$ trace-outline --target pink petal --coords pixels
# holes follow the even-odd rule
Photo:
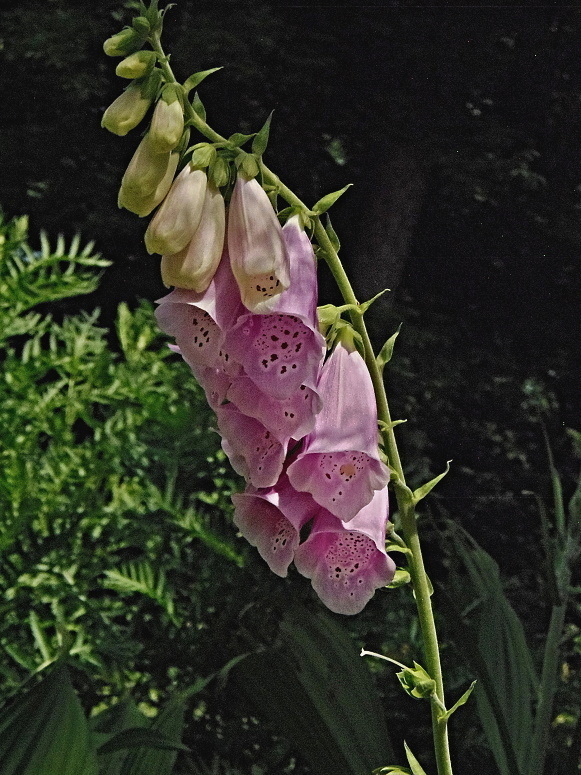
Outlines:
[[[257,548],[262,558],[266,561],[273,572],[282,577],[287,575],[289,565],[299,544],[299,530],[317,511],[318,507],[310,496],[295,491],[290,485],[287,476],[283,475],[273,488],[259,490],[249,487],[245,493],[232,495],[232,499],[235,506],[234,522],[244,537]]]
[[[334,612],[349,615],[360,613],[377,589],[390,583],[395,571],[395,563],[386,555],[384,546],[387,515],[387,488],[375,493],[372,501],[347,525],[322,509],[316,517],[309,538],[296,549],[294,559],[296,567],[301,574],[309,578],[315,591],[325,605]]]
[[[350,353],[339,343],[323,367],[317,388],[323,401],[323,407],[315,420],[315,429],[305,438],[303,450],[288,470],[290,481],[296,489],[310,492],[319,504],[344,521],[349,521],[372,499],[374,491],[382,489],[389,480],[389,470],[379,458],[376,404],[370,377],[362,358],[356,351]]]
[[[307,434],[313,429],[315,421],[315,414],[320,411],[322,403],[318,394],[313,388],[303,385],[289,398],[278,400],[259,390],[253,381],[246,376],[232,379],[227,394],[227,399],[233,403],[244,414],[258,420],[279,438],[301,438]]]
[[[288,439],[282,441],[255,419],[244,415],[232,404],[216,407],[219,432],[222,436],[222,446],[234,470],[256,487],[271,487],[276,483],[282,471],[288,445]]]
[[[207,289],[200,294],[190,290],[177,288],[158,301],[159,305],[155,313],[159,326],[165,333],[174,336],[184,358],[191,368],[215,366],[224,351],[224,334],[232,325],[241,309],[240,298],[226,257],[224,257]]]

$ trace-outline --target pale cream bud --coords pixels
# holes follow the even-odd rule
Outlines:
[[[213,184],[208,183],[200,222],[189,244],[177,254],[163,256],[161,263],[162,280],[166,286],[173,286],[190,289],[200,293],[207,289],[216,271],[223,252],[225,229],[225,208],[223,198],[219,190]]]
[[[136,190],[126,186],[122,183],[118,198],[118,205],[127,209],[141,217],[149,215],[156,206],[161,203],[166,196],[172,184],[179,159],[179,153],[174,153],[166,155],[159,155],[166,160],[166,166],[164,174],[162,178],[156,187],[151,193],[143,194]]]
[[[101,126],[118,135],[123,136],[138,125],[144,117],[152,101],[149,97],[143,97],[141,84],[138,82],[132,82],[125,90],[106,110],[102,117]]]
[[[200,222],[204,202],[207,180],[205,172],[191,169],[189,162],[175,180],[166,198],[148,226],[145,236],[145,244],[149,253],[170,254],[178,253],[190,242]]]

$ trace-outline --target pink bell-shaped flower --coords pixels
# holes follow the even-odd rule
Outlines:
[[[290,484],[284,473],[272,488],[265,489],[247,488],[245,493],[235,494],[231,497],[235,507],[234,522],[243,536],[255,547],[274,573],[282,577],[287,576],[289,566],[299,545],[299,533],[302,526],[320,509],[309,494],[297,492]]]
[[[356,350],[350,352],[340,341],[323,366],[317,388],[323,402],[323,408],[316,417],[314,430],[304,439],[304,447],[288,470],[289,479],[297,490],[310,492],[318,503],[337,517],[346,522],[354,518],[359,511],[370,502],[375,491],[384,488],[390,479],[389,469],[379,458],[376,403],[372,383],[363,359]]]
[[[300,439],[313,429],[315,422],[315,415],[321,410],[322,402],[318,393],[314,388],[302,384],[293,395],[285,399],[276,399],[261,391],[249,377],[243,375],[237,377],[232,380],[225,397],[234,404],[244,414],[260,421],[266,428],[274,433],[278,438],[285,439],[291,438]]]
[[[254,486],[260,488],[273,486],[277,482],[282,471],[289,439],[281,440],[254,418],[242,414],[232,403],[215,408],[219,431],[222,438],[222,448],[227,455],[234,470],[242,476]]]
[[[183,357],[192,369],[202,369],[207,367],[226,366],[230,357],[223,349],[225,333],[232,325],[241,309],[241,304],[237,286],[232,275],[227,255],[225,255],[207,289],[203,293],[177,288],[158,301],[159,305],[155,313],[158,324],[164,332],[174,337]]]
[[[395,572],[395,565],[385,551],[385,528],[388,515],[388,498],[387,487],[375,492],[370,504],[366,505],[347,525],[322,508],[316,516],[309,536],[305,542],[295,549],[294,561],[298,571],[311,580],[313,588],[324,604],[333,612],[350,615],[360,613],[377,589],[391,583]]]
[[[255,312],[261,312],[268,307],[269,300],[289,287],[289,261],[279,222],[267,195],[256,179],[249,180],[239,173],[233,192],[229,208],[227,232],[228,248],[234,275],[239,286],[242,301],[247,308]]]
[[[310,241],[300,226],[297,215],[287,222],[282,232],[290,262],[290,287],[269,301],[269,312],[264,314],[243,313],[227,336],[226,346],[232,357],[242,364],[246,373],[262,391],[279,400],[294,396],[302,384],[314,385],[317,381],[325,346],[324,339],[318,330],[316,319],[317,289],[316,261]]]

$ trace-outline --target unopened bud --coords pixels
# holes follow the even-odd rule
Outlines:
[[[156,60],[156,56],[155,52],[146,50],[140,50],[130,55],[121,61],[117,66],[115,71],[118,76],[123,78],[132,79],[140,78],[149,74],[155,65]]]
[[[122,187],[142,197],[152,193],[165,175],[170,154],[158,154],[153,147],[150,140],[149,132],[144,137],[138,146],[127,168],[122,180]]]
[[[127,56],[140,48],[144,41],[144,36],[140,34],[133,29],[127,27],[104,41],[103,47],[104,53],[109,56]]]
[[[164,88],[161,97],[155,107],[150,129],[150,135],[152,144],[159,153],[172,151],[178,144],[184,130],[184,120],[182,104],[178,97],[174,85],[169,85]]]
[[[179,158],[178,152],[166,155],[159,156],[167,161],[167,166],[163,177],[152,193],[143,195],[134,189],[127,187],[122,183],[118,198],[118,206],[123,207],[141,217],[148,215],[163,201],[172,185]]]
[[[152,100],[143,96],[142,84],[135,80],[125,90],[106,110],[102,117],[101,126],[118,135],[123,136],[139,124],[144,117],[150,105]]]
[[[176,179],[162,205],[150,223],[145,235],[145,245],[149,253],[170,254],[178,253],[190,242],[200,222],[205,195],[207,180],[205,173],[199,170],[192,170],[188,163]]]
[[[209,177],[217,188],[227,185],[229,178],[229,173],[228,164],[222,156],[217,155],[213,162],[210,164]]]
[[[225,209],[223,197],[213,184],[208,183],[206,190],[200,223],[188,245],[176,255],[163,255],[161,263],[162,280],[166,286],[173,286],[190,289],[200,293],[206,290],[216,272],[223,250],[225,230]]]

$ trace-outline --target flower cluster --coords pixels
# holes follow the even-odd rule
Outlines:
[[[233,495],[236,525],[278,576],[286,576],[292,560],[299,572],[309,578],[322,601],[333,611],[351,615],[360,611],[379,587],[391,582],[395,567],[385,552],[385,530],[388,513],[387,483],[390,473],[379,457],[375,400],[369,375],[359,352],[339,342],[325,361],[325,341],[318,329],[316,263],[312,247],[296,214],[281,228],[267,196],[257,181],[239,175],[231,197],[221,258],[211,280],[203,290],[183,281],[204,262],[212,240],[199,245],[195,234],[178,255],[190,255],[190,262],[179,259],[182,283],[161,300],[155,315],[161,328],[176,339],[176,348],[191,368],[216,413],[222,445],[234,469],[248,481],[245,493]],[[203,214],[198,228],[215,233]],[[174,256],[162,260],[178,264]]]
[[[361,610],[379,587],[391,582],[395,568],[385,551],[389,471],[379,457],[375,397],[367,369],[357,350],[339,339],[325,361],[326,343],[318,328],[316,260],[298,215],[291,215],[282,229],[268,196],[256,178],[259,171],[258,158],[267,139],[268,122],[255,139],[252,154],[239,153],[240,164],[233,187],[232,149],[201,142],[188,150],[189,131],[184,120],[186,87],[212,71],[195,74],[183,87],[166,81],[155,52],[141,49],[150,31],[161,21],[149,10],[138,22],[107,41],[104,50],[112,56],[125,56],[115,71],[132,82],[104,113],[102,125],[121,136],[139,125],[153,105],[153,116],[122,179],[118,205],[144,217],[155,211],[144,236],[148,253],[160,253],[162,281],[175,289],[160,300],[156,315],[161,329],[175,338],[174,348],[189,365],[216,414],[223,447],[234,469],[247,480],[246,492],[233,496],[236,526],[278,575],[285,576],[292,560],[330,610],[351,615]],[[222,189],[231,193],[227,215]]]

